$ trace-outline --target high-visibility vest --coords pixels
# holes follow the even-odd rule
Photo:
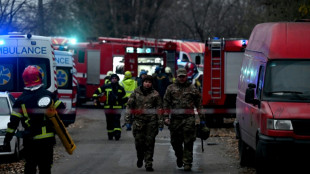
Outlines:
[[[126,94],[123,98],[127,97],[128,98],[134,91],[137,87],[138,85],[137,86],[137,81],[136,81],[132,79],[127,79],[123,80],[120,84],[124,89],[126,93]],[[125,82],[124,84],[124,81],[127,81],[128,83]]]

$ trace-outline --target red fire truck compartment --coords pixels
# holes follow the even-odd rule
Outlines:
[[[206,108],[205,112],[208,119],[209,117],[209,123],[216,122],[220,124],[223,122],[223,117],[235,117],[235,107],[236,97],[238,89],[238,82],[240,74],[244,52],[247,42],[247,40],[241,39],[223,39],[216,38],[214,39],[208,39],[205,50],[204,65],[202,99],[203,97],[202,103],[203,107]]]

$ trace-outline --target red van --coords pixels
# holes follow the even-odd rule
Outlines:
[[[279,23],[265,23],[256,25],[251,34],[244,56],[239,80],[237,97],[236,102],[236,119],[235,123],[236,135],[239,140],[240,165],[247,165],[251,158],[256,158],[257,171],[261,171],[274,162],[284,156],[285,161],[294,160],[297,158],[289,158],[288,155],[302,155],[309,154],[310,148],[310,22],[281,22]]]

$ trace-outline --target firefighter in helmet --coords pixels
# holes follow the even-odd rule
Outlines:
[[[114,136],[115,140],[119,140],[121,136],[121,127],[120,122],[121,112],[122,111],[118,110],[123,108],[123,97],[126,95],[125,91],[123,87],[119,85],[119,80],[120,80],[117,74],[112,74],[110,78],[111,83],[109,84],[105,84],[97,89],[93,95],[94,101],[94,103],[97,103],[98,97],[102,94],[106,94],[107,98],[104,105],[105,112],[107,125],[108,137],[109,140],[113,140]]]
[[[169,79],[170,84],[175,83],[175,78],[172,72],[171,73],[171,68],[167,66],[166,68],[165,66],[165,72]]]
[[[20,97],[16,101],[13,106],[13,110],[10,117],[10,121],[7,126],[7,132],[4,141],[4,146],[6,149],[10,149],[10,142],[15,133],[20,121],[25,130],[16,134],[23,138],[23,143],[25,154],[25,174],[35,174],[38,165],[39,173],[51,174],[51,169],[53,162],[53,149],[56,142],[55,137],[55,131],[51,121],[47,118],[46,113],[48,105],[41,105],[40,103],[41,99],[47,97],[51,99],[53,106],[58,112],[60,116],[65,108],[65,105],[61,101],[57,99],[56,95],[45,89],[42,80],[42,76],[38,69],[34,66],[31,65],[26,67],[22,75],[25,86],[24,90]]]
[[[132,80],[132,75],[130,71],[126,71],[124,77],[124,78],[120,83],[120,84],[124,89],[126,93],[127,94],[123,97],[124,99],[124,103],[127,103],[127,101],[130,96],[137,87],[137,83],[133,78]]]
[[[104,79],[104,84],[108,84],[111,83],[110,78],[110,77],[113,73],[113,71],[108,71],[106,77]]]
[[[137,79],[137,85],[140,86],[142,85],[142,81],[147,75],[147,71],[143,70],[141,70],[141,71],[138,78]]]

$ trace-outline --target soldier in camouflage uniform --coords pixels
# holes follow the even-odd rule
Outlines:
[[[193,145],[196,138],[195,117],[194,109],[196,106],[201,122],[201,124],[205,124],[203,116],[200,112],[201,104],[201,96],[198,90],[194,85],[190,84],[187,80],[187,71],[183,68],[177,69],[177,76],[176,83],[169,85],[166,91],[164,98],[164,102],[163,106],[164,110],[164,123],[169,127],[171,139],[171,144],[175,152],[177,159],[177,166],[180,167],[184,166],[184,171],[190,171],[192,166],[193,158]],[[171,118],[169,118],[169,114],[171,114]]]
[[[137,167],[140,168],[143,166],[143,160],[144,158],[146,171],[152,171],[154,170],[152,166],[154,150],[155,142],[155,138],[159,131],[163,129],[163,121],[161,112],[162,108],[162,102],[161,98],[159,94],[152,86],[153,80],[152,76],[148,75],[142,80],[142,85],[135,89],[129,98],[127,104],[125,119],[127,130],[131,130],[131,124],[133,124],[133,135],[135,139],[135,145],[138,159],[137,163]]]

